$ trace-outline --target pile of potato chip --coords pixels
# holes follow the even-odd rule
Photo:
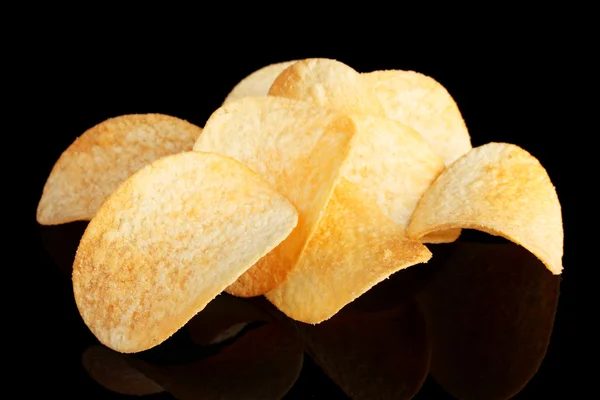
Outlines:
[[[90,221],[77,249],[72,277],[75,300],[83,320],[103,345],[122,353],[147,350],[166,340],[223,291],[239,297],[263,296],[293,320],[314,324],[325,321],[372,287],[399,270],[430,260],[431,254],[425,244],[454,242],[463,228],[476,229],[512,240],[539,258],[553,275],[562,272],[563,232],[560,203],[550,178],[538,160],[515,144],[491,143],[474,148],[458,107],[444,87],[431,78],[413,71],[390,70],[361,73],[338,61],[319,58],[285,62],[264,67],[241,80],[202,128],[171,116],[156,114],[119,116],[105,121],[83,133],[59,158],[46,182],[36,215],[40,225],[55,225],[80,220]]]

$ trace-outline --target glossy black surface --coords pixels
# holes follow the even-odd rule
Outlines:
[[[570,253],[570,225],[574,215],[567,171],[562,168],[564,147],[561,136],[548,134],[557,129],[550,119],[558,113],[548,67],[556,59],[549,43],[541,42],[531,51],[526,38],[505,43],[490,43],[484,48],[469,40],[445,45],[432,45],[427,52],[418,46],[383,52],[374,48],[349,46],[345,52],[337,43],[270,49],[250,40],[231,46],[218,58],[208,44],[188,45],[142,39],[113,46],[78,46],[62,35],[59,39],[42,41],[39,63],[44,66],[32,80],[36,83],[29,101],[31,145],[36,150],[26,199],[30,249],[24,252],[28,290],[34,296],[21,333],[26,342],[26,359],[18,373],[32,382],[23,389],[31,393],[58,395],[76,394],[82,398],[129,398],[108,390],[93,380],[82,365],[82,353],[98,342],[83,323],[74,304],[69,276],[70,260],[85,223],[41,229],[35,221],[35,210],[45,180],[58,156],[78,135],[106,118],[129,113],[158,112],[177,116],[202,126],[230,90],[245,75],[272,62],[312,56],[334,57],[361,71],[381,69],[413,69],[434,77],[447,88],[457,103],[468,126],[474,147],[491,141],[517,143],[539,159],[555,184],[563,209],[565,228],[565,269],[562,277],[551,277],[534,257],[505,241],[466,230],[457,244],[431,246],[434,257],[430,263],[409,268],[381,283],[322,326],[308,327],[286,320],[264,300],[239,300],[258,308],[270,322],[252,324],[220,345],[202,346],[194,342],[188,326],[157,348],[134,356],[133,364],[143,362],[161,366],[185,365],[196,360],[216,358],[229,347],[232,366],[221,371],[234,372],[235,354],[245,355],[268,338],[272,344],[276,337],[291,354],[304,348],[300,373],[294,376],[294,362],[282,363],[278,373],[293,384],[284,399],[348,399],[347,393],[359,393],[368,398],[392,398],[401,388],[405,376],[415,373],[420,355],[431,351],[432,335],[421,335],[426,329],[450,329],[443,323],[428,323],[420,309],[434,300],[436,291],[449,290],[433,282],[445,271],[468,264],[468,255],[477,253],[480,265],[488,256],[497,269],[498,253],[489,249],[481,251],[479,243],[506,247],[513,258],[506,262],[507,268],[518,264],[532,272],[533,276],[515,275],[516,282],[547,282],[545,286],[523,302],[531,308],[551,309],[554,284],[561,287],[549,345],[537,372],[515,398],[526,399],[573,396],[570,370],[574,332],[575,277],[578,266]],[[543,352],[539,344],[548,339],[535,328],[548,323],[548,317],[528,327],[529,336],[523,338],[517,325],[511,328],[488,315],[498,315],[508,322],[517,309],[491,296],[484,301],[489,312],[485,318],[474,313],[454,327],[481,339],[461,341],[466,357],[457,359],[454,369],[473,373],[472,364],[481,363],[480,375],[465,378],[462,387],[482,385],[499,362],[499,371],[516,371],[508,366],[536,363],[518,360],[518,355]],[[244,388],[253,377],[243,398],[250,398],[258,379],[264,379],[259,387],[269,386],[273,373],[260,377],[261,367],[255,365],[244,379],[229,374],[221,390]],[[454,398],[429,374],[414,399],[447,399]],[[474,301],[468,286],[453,302]],[[192,388],[178,397],[189,398],[201,395]],[[150,395],[147,399],[172,398],[168,393]],[[457,355],[447,351],[438,366]],[[364,328],[371,326],[387,327],[376,332]],[[513,334],[499,338],[494,333],[500,331]],[[491,284],[488,294],[502,291]],[[351,357],[351,361],[340,361],[340,354]],[[330,344],[331,336],[341,338],[333,341],[341,350]],[[219,382],[219,375],[213,375],[210,382]],[[403,358],[408,347],[412,358]],[[528,374],[514,373],[513,380]],[[518,349],[513,356],[506,349]],[[533,336],[541,338],[531,345]]]

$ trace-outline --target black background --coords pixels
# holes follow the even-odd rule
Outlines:
[[[392,29],[363,36],[355,24],[330,35],[319,31],[316,21],[313,33],[322,34],[319,40],[295,39],[286,33],[297,25],[263,29],[247,26],[230,36],[232,25],[207,27],[208,14],[186,33],[161,26],[160,19],[141,23],[134,35],[121,35],[110,18],[99,22],[82,19],[78,26],[67,28],[57,23],[39,31],[34,42],[18,51],[23,68],[15,82],[23,88],[12,102],[23,113],[17,134],[25,139],[28,150],[27,195],[23,200],[26,210],[28,238],[24,254],[27,279],[27,299],[23,328],[18,335],[26,340],[17,375],[26,382],[22,389],[28,393],[64,394],[71,393],[86,397],[94,393],[104,397],[109,393],[91,383],[80,366],[81,344],[89,340],[89,333],[74,308],[70,283],[50,260],[41,244],[35,213],[44,183],[55,161],[76,137],[92,126],[108,118],[124,114],[153,112],[174,115],[201,126],[239,80],[259,68],[274,62],[311,57],[335,58],[362,72],[384,69],[416,70],[433,77],[446,87],[457,103],[469,129],[473,147],[494,141],[518,144],[540,160],[556,187],[562,205],[565,230],[564,272],[554,334],[548,354],[540,371],[527,388],[523,398],[536,398],[574,392],[570,379],[577,364],[570,363],[574,336],[575,285],[577,266],[570,252],[574,194],[565,163],[566,149],[558,117],[562,112],[557,93],[566,83],[556,76],[573,58],[559,43],[563,35],[553,27],[519,31],[511,24],[501,27],[490,36],[474,29],[462,37],[451,36],[452,27],[429,33],[427,20],[420,29],[408,32]],[[313,398],[327,398],[327,394],[318,390],[319,377],[298,381]]]

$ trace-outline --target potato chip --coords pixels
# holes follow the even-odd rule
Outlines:
[[[433,232],[422,237],[420,240],[423,243],[439,244],[440,243],[450,243],[456,241],[460,236],[462,231],[459,227],[455,229],[451,229],[435,232]]]
[[[273,82],[281,72],[297,61],[287,61],[273,64],[266,66],[255,71],[240,81],[231,91],[227,96],[224,103],[246,97],[266,96]]]
[[[275,80],[269,91],[269,95],[278,96],[313,102],[322,106],[337,109],[350,115],[357,114],[364,114],[385,117],[385,111],[372,87],[357,71],[345,64],[335,60],[320,58],[314,58],[298,61],[283,71]]]
[[[227,103],[212,114],[206,123],[203,133],[194,146],[194,150],[213,152],[227,155],[243,163],[261,175],[276,190],[288,198],[297,209],[299,214],[298,225],[287,239],[242,276],[226,291],[237,296],[248,297],[262,295],[280,284],[297,260],[302,249],[314,230],[329,199],[340,173],[341,165],[348,155],[355,128],[353,121],[341,112],[312,105],[306,102],[285,98],[264,96],[246,98]]]
[[[104,201],[119,185],[140,168],[159,158],[167,155],[190,150],[203,129],[188,122],[175,117],[159,114],[138,114],[120,116],[106,120],[86,131],[65,150],[55,164],[46,182],[37,211],[37,221],[43,225],[55,225],[80,220],[90,220]]]
[[[371,289],[352,302],[346,305],[335,317],[341,314],[359,314],[379,312],[396,308],[402,306],[411,301],[433,281],[439,272],[444,266],[444,261],[451,252],[454,245],[441,245],[430,248],[433,257],[425,264],[421,264],[417,267],[413,268],[405,268],[395,273],[379,283]]]
[[[290,318],[299,321],[314,324],[319,323],[330,318],[346,305],[387,277],[397,271],[415,264],[428,261],[431,257],[430,251],[420,242],[406,238],[404,229],[387,218],[372,199],[354,184],[341,178],[327,207],[317,229],[307,244],[298,262],[281,285],[266,294],[267,299]]]
[[[427,142],[414,129],[394,120],[363,115],[353,115],[357,130],[351,152],[342,169],[342,176],[354,183],[376,200],[377,204],[386,216],[405,229],[416,206],[423,194],[445,168],[443,161],[433,152]],[[420,241],[427,243],[433,241],[437,243],[454,241],[459,237],[460,229],[448,232],[436,232],[433,237],[427,236]]]
[[[375,90],[379,100],[385,110],[385,115],[389,118],[395,119],[412,127],[424,137],[430,144],[435,152],[449,165],[458,158],[471,149],[470,137],[466,125],[456,104],[452,97],[442,85],[430,77],[413,71],[391,70],[362,73],[363,80]]]
[[[299,323],[295,324],[311,356],[321,367],[344,391],[350,398],[358,400],[385,399],[412,399],[420,389],[428,374],[431,355],[431,350],[423,317],[414,302],[409,302],[386,312],[347,315],[341,312],[324,323],[315,326]]]
[[[468,228],[480,230],[496,236],[502,236],[526,248],[542,261],[553,274],[560,274],[562,270],[563,234],[561,207],[554,187],[546,171],[537,159],[524,150],[515,145],[503,143],[490,143],[473,149],[444,171],[423,196],[413,215],[407,231],[409,236],[416,239],[435,231],[457,228]]]
[[[76,304],[85,323],[100,341],[109,348],[123,353],[138,352],[158,345],[178,330],[210,301],[264,255],[286,238],[297,223],[297,212],[290,203],[247,167],[225,156],[198,152],[185,152],[162,158],[143,168],[127,180],[109,197],[89,224],[81,240],[75,259],[72,278]]]
[[[164,392],[162,387],[130,365],[122,355],[100,345],[93,345],[85,350],[82,356],[82,365],[92,379],[102,386],[111,391],[126,395],[141,396],[154,394]]]
[[[424,314],[433,348],[431,374],[445,390],[457,399],[509,399],[516,395],[537,372],[545,356],[553,329],[559,296],[560,277],[548,273],[543,264],[524,248],[512,243],[487,244],[471,242],[462,242],[452,245],[453,253],[441,261],[445,264],[434,281],[423,290],[418,297],[420,308]]]

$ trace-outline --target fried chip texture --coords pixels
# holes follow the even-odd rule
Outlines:
[[[351,151],[342,170],[342,176],[354,183],[376,200],[377,204],[386,216],[405,229],[420,198],[445,168],[443,161],[433,152],[425,140],[411,128],[394,120],[369,116],[355,115],[353,119],[358,130]]]
[[[445,168],[443,161],[434,153],[423,137],[411,128],[395,120],[364,115],[354,115],[353,119],[357,127],[357,132],[350,155],[344,165],[342,175],[347,179],[356,184],[377,200],[377,204],[387,217],[405,229],[418,202],[424,193]],[[460,236],[460,229],[436,232],[420,239],[424,243],[447,243],[455,241]]]
[[[224,103],[246,97],[266,96],[273,82],[281,72],[297,61],[286,61],[268,65],[255,71],[240,81],[230,92],[225,99]]]
[[[503,143],[490,143],[473,149],[444,171],[423,196],[413,215],[407,231],[409,236],[416,239],[435,231],[457,228],[468,228],[480,230],[496,236],[501,236],[522,246],[538,257],[553,274],[560,274],[562,270],[563,240],[563,230],[561,208],[555,189],[546,171],[536,158],[516,145]]]
[[[262,97],[250,97],[227,103],[213,113],[206,123],[203,133],[194,146],[194,150],[213,152],[227,155],[250,167],[293,203],[299,214],[298,225],[287,239],[238,279],[226,292],[237,296],[248,297],[262,295],[279,285],[296,262],[305,244],[312,234],[330,197],[344,161],[349,153],[352,139],[355,133],[355,125],[351,119],[338,111],[317,106],[307,102],[279,97],[266,96]]]
[[[322,58],[313,58],[299,61],[285,69],[275,80],[269,91],[269,95],[278,96],[313,102],[318,105],[340,110],[348,115],[363,114],[385,117],[385,111],[372,87],[356,70],[341,62],[335,60]]]
[[[381,281],[397,271],[415,264],[428,261],[431,257],[430,251],[418,241],[406,238],[403,228],[394,223],[384,215],[374,201],[367,197],[364,191],[345,179],[341,178],[327,207],[316,231],[309,241],[298,262],[283,283],[266,295],[267,299],[290,318],[307,323],[316,324],[328,319],[334,315],[342,308]]]
[[[435,152],[449,165],[471,149],[470,137],[466,126],[458,107],[449,92],[438,82],[430,77],[414,71],[392,70],[376,71],[362,74],[363,79],[374,89],[380,102],[385,110],[385,115],[389,118],[395,119],[410,126],[422,135],[430,144]]]
[[[81,220],[90,221],[104,201],[119,185],[140,168],[163,156],[191,150],[197,138],[202,132],[201,128],[178,118],[161,114],[131,114],[108,119],[87,130],[65,150],[55,164],[45,184],[37,210],[37,221],[43,225],[54,225]]]
[[[297,223],[297,212],[288,200],[275,191],[255,173],[235,160],[221,155],[197,152],[186,152],[162,158],[143,168],[123,183],[104,203],[85,231],[76,254],[72,279],[76,304],[85,323],[102,344],[118,352],[129,353],[142,351],[158,345],[178,330],[209,302],[263,256],[288,236]]]

